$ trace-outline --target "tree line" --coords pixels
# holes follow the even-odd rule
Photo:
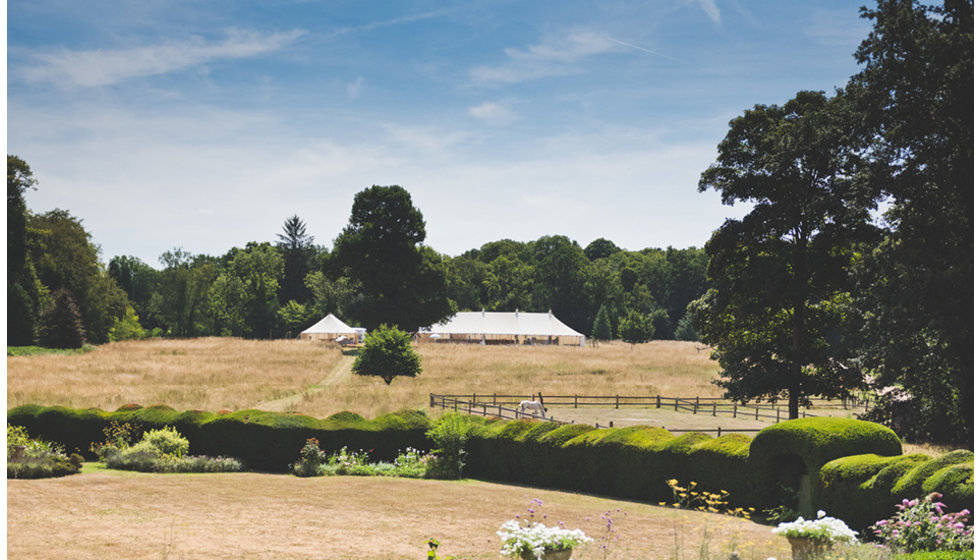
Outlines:
[[[23,193],[36,185],[29,165],[19,158],[8,154],[8,344],[17,345],[72,346],[154,336],[182,337],[229,336],[252,338],[293,337],[331,311],[353,325],[373,329],[385,323],[410,332],[445,319],[457,311],[549,311],[577,331],[605,340],[617,338],[621,327],[636,319],[646,326],[639,339],[697,338],[685,316],[686,306],[706,289],[706,257],[702,248],[625,251],[606,239],[597,239],[584,248],[565,236],[546,236],[534,241],[496,240],[452,258],[424,245],[425,222],[405,188],[373,186],[356,195],[349,223],[329,248],[316,244],[299,215],[286,218],[275,242],[252,242],[217,256],[190,253],[178,247],[163,253],[156,268],[132,256],[115,256],[105,265],[99,260],[100,250],[77,217],[61,209],[38,215],[27,210]]]

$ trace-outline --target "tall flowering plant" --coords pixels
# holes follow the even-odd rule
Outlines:
[[[897,504],[898,512],[891,518],[879,521],[873,526],[874,534],[890,547],[907,551],[968,550],[973,549],[974,537],[973,525],[966,525],[970,516],[970,511],[966,509],[953,513],[944,513],[945,504],[938,501],[943,496],[939,493],[931,493],[920,501],[904,499],[901,504]]]

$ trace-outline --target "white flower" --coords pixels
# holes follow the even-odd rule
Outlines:
[[[511,520],[504,523],[497,532],[503,542],[500,553],[505,556],[515,556],[525,551],[532,553],[536,558],[540,559],[546,550],[565,550],[594,540],[578,529],[571,530],[558,527],[547,527],[540,523],[536,523],[522,527],[516,520]]]
[[[833,541],[841,541],[851,543],[856,542],[857,532],[852,530],[841,520],[831,517],[827,517],[825,512],[821,510],[817,513],[817,520],[805,520],[800,516],[796,521],[781,523],[771,531],[775,534],[783,536],[828,540]]]

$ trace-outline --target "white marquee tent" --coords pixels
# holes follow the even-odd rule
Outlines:
[[[516,312],[460,312],[446,321],[420,330],[418,337],[419,342],[439,343],[448,342],[467,342],[485,344],[560,344],[584,346],[586,337],[570,328],[555,317],[550,311],[546,313]]]
[[[300,333],[301,340],[323,340],[338,341],[339,338],[344,337],[340,342],[358,340],[358,329],[349,326],[335,316],[331,313],[312,326]]]

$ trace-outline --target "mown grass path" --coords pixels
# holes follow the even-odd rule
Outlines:
[[[269,401],[260,402],[249,408],[274,412],[281,412],[294,411],[298,409],[297,405],[305,400],[310,400],[316,393],[340,384],[345,377],[352,374],[351,369],[356,356],[344,354],[326,377],[315,384],[292,395]]]

